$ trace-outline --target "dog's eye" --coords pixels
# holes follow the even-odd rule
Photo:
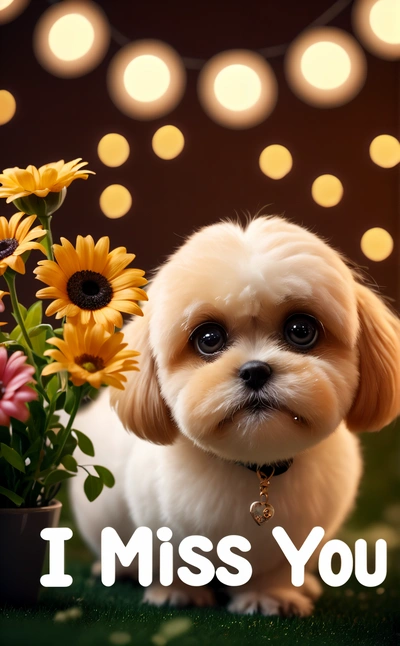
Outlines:
[[[227,339],[227,334],[224,328],[219,324],[212,322],[208,322],[200,325],[194,330],[190,338],[196,351],[203,355],[212,355],[220,351],[225,347]]]
[[[291,315],[285,322],[283,331],[285,339],[289,344],[298,349],[305,350],[312,348],[317,342],[319,331],[319,325],[317,320],[311,315],[299,313]]]

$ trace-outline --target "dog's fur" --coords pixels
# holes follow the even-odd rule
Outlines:
[[[298,548],[317,524],[326,530],[326,540],[335,534],[354,505],[363,465],[355,432],[381,429],[400,413],[400,322],[383,301],[364,284],[338,253],[312,233],[279,217],[258,217],[246,226],[225,222],[209,226],[194,234],[158,271],[148,291],[149,301],[144,308],[144,317],[133,320],[125,330],[130,346],[140,352],[140,372],[130,373],[125,391],[110,393],[117,414],[110,409],[108,391],[78,416],[77,427],[90,434],[96,447],[96,462],[112,469],[117,481],[114,489],[104,491],[94,503],[86,502],[79,477],[72,484],[72,499],[79,528],[94,551],[99,553],[101,528],[112,525],[126,542],[137,526],[171,527],[176,546],[186,535],[204,534],[216,545],[221,537],[235,533],[247,537],[253,547],[247,556],[253,565],[253,576],[248,585],[231,590],[231,611],[309,615],[321,588],[311,572],[317,561],[313,558],[303,588],[292,587],[288,563],[270,533],[275,525],[283,526]],[[268,464],[293,457],[293,466],[283,475],[271,479],[270,499],[277,512],[272,520],[259,528],[249,514],[249,504],[258,498],[258,478],[253,472],[234,462]],[[287,345],[282,336],[283,322],[291,312],[308,312],[322,323],[317,346],[302,353]],[[274,372],[262,391],[275,407],[256,411],[245,407],[248,395],[237,371],[248,360],[266,361]],[[145,601],[156,604],[212,604],[212,593],[206,588],[186,587],[177,580],[168,588],[154,583],[145,593]],[[205,321],[217,321],[227,329],[229,341],[226,349],[209,361],[198,355],[189,338],[196,326]],[[209,556],[217,565],[218,557],[213,553]]]

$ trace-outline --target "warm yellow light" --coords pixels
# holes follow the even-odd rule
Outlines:
[[[9,91],[5,90],[0,90],[0,125],[3,125],[9,122],[13,117],[15,113],[16,109],[16,102],[14,97]]]
[[[245,65],[235,64],[223,68],[217,75],[214,82],[214,91],[217,99],[223,107],[235,111],[241,111],[246,110],[254,106],[260,98],[261,92],[261,82],[259,77],[253,69]]]
[[[108,86],[111,97],[117,107],[129,116],[140,119],[154,119],[171,111],[177,104],[183,95],[185,84],[185,71],[181,60],[177,53],[169,46],[159,41],[151,40],[141,40],[130,44],[124,47],[116,54],[111,62],[108,72]]]
[[[110,36],[107,19],[102,9],[96,4],[88,0],[81,2],[74,0],[65,0],[51,6],[41,17],[36,26],[33,40],[35,53],[42,66],[56,76],[67,77],[76,77],[87,73],[97,66],[104,56],[108,48]]]
[[[379,0],[371,8],[369,16],[369,20],[371,28],[378,38],[386,43],[393,45],[400,45],[400,0]]]
[[[149,102],[158,100],[165,94],[168,89],[170,82],[170,73],[166,64],[159,57],[151,55],[143,55],[135,58],[128,64],[124,73],[124,85],[129,95],[134,99],[141,102]]]
[[[202,69],[198,83],[198,89],[199,97],[204,109],[213,120],[226,127],[235,128],[248,128],[258,124],[269,116],[275,106],[277,98],[277,84],[273,71],[265,59],[257,53],[244,50],[231,50],[217,55],[210,59]]]
[[[308,47],[301,58],[301,70],[306,80],[313,86],[322,90],[329,90],[337,88],[344,84],[349,77],[351,70],[351,63],[350,58],[346,51],[338,44],[331,42],[318,42]]]
[[[125,137],[117,133],[109,133],[100,139],[97,150],[99,158],[106,166],[113,167],[118,167],[125,163],[129,156],[130,152],[130,147],[128,142]]]
[[[267,146],[261,153],[259,160],[260,169],[265,175],[273,179],[277,180],[282,178],[290,172],[293,164],[292,156],[289,150],[285,147],[278,144]]]
[[[393,250],[394,243],[392,237],[389,232],[384,229],[379,227],[375,227],[368,230],[364,233],[361,239],[361,247],[362,251],[367,258],[376,262],[382,261],[389,257]]]
[[[310,28],[297,38],[290,47],[285,59],[285,69],[288,80],[292,88],[300,98],[308,103],[321,107],[329,107],[338,106],[348,102],[359,92],[364,83],[366,75],[366,66],[365,55],[356,40],[348,33],[334,27]]]
[[[185,141],[182,132],[176,127],[172,125],[167,125],[158,129],[155,133],[152,139],[152,148],[156,155],[162,159],[167,160],[175,159],[183,150]]]
[[[30,0],[0,0],[0,24],[8,23],[13,20],[21,14],[28,4]]]
[[[384,134],[378,136],[371,142],[369,150],[370,156],[374,163],[384,168],[390,168],[396,166],[400,161],[400,142],[393,136]]]
[[[327,208],[335,206],[341,201],[343,194],[343,186],[340,180],[336,176],[329,174],[318,176],[313,182],[311,191],[314,201],[321,206]]]
[[[372,53],[385,59],[394,60],[400,58],[400,0],[357,0],[354,4],[352,14],[354,29],[364,46],[368,48]]]
[[[120,184],[114,184],[108,186],[102,193],[100,197],[100,207],[103,213],[110,219],[116,219],[122,217],[130,210],[132,203],[132,198],[128,189]]]
[[[93,44],[95,35],[93,27],[90,22],[85,16],[75,13],[71,13],[59,18],[53,25],[50,30],[48,38],[50,48],[54,54],[58,58],[64,61],[73,61],[78,59],[88,53]]]

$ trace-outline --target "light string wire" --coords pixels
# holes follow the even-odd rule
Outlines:
[[[318,17],[301,30],[300,34],[311,28],[326,26],[343,12],[347,7],[353,3],[353,0],[337,0],[333,5],[326,10]],[[252,50],[267,59],[279,57],[284,55],[290,46],[291,42],[273,46]],[[206,63],[208,59],[196,58],[181,56],[183,63],[187,70],[200,70]],[[121,47],[123,47],[134,41],[123,34],[116,28],[110,24],[110,32],[112,40]],[[58,4],[63,0],[47,0],[47,4],[51,5]]]

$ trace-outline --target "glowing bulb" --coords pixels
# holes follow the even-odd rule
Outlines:
[[[9,91],[5,90],[0,90],[0,125],[3,125],[9,122],[13,117],[15,113],[16,109],[16,102],[14,97]]]
[[[349,77],[351,70],[351,63],[350,58],[346,51],[338,44],[331,42],[318,42],[308,47],[301,58],[301,70],[306,80],[313,86],[322,90],[331,90],[339,87],[345,83]]]
[[[0,11],[1,11],[8,7],[12,4],[13,0],[0,0]]]
[[[158,129],[155,133],[152,140],[152,148],[156,155],[162,159],[169,160],[176,158],[183,150],[185,141],[182,132],[176,127],[172,125],[167,125]]]
[[[290,172],[293,164],[292,156],[288,149],[281,145],[275,144],[267,147],[261,153],[259,160],[260,169],[265,175],[273,179],[277,180],[282,178]]]
[[[400,45],[400,0],[380,0],[372,6],[369,16],[369,22],[372,30],[379,39],[391,45]]]
[[[100,207],[103,213],[110,219],[116,219],[122,217],[130,210],[132,203],[132,198],[130,193],[126,187],[118,184],[113,184],[104,189],[100,197]]]
[[[393,250],[394,244],[393,239],[389,232],[384,229],[379,227],[375,227],[370,229],[364,233],[361,239],[361,247],[362,251],[367,258],[376,262],[382,261],[389,257]]]
[[[115,133],[110,133],[102,137],[102,138],[99,142],[97,150],[99,158],[106,166],[113,167],[118,167],[125,163],[129,156],[130,152],[130,147],[126,138],[119,134]]]
[[[313,182],[311,191],[314,201],[321,206],[328,208],[335,206],[341,201],[343,194],[343,186],[340,180],[336,176],[329,174],[318,176]]]
[[[127,91],[130,96],[137,101],[146,102],[155,101],[163,96],[168,89],[170,82],[170,73],[168,67],[161,59],[156,56],[150,55],[143,55],[135,58],[130,62],[126,68],[124,75],[124,84]]]
[[[400,161],[400,143],[396,138],[390,135],[384,134],[378,136],[371,142],[369,150],[370,156],[374,163],[384,168],[390,168],[396,166]]]
[[[93,27],[90,22],[85,16],[75,13],[68,14],[58,19],[53,25],[50,30],[48,38],[50,48],[54,54],[58,58],[64,61],[74,61],[86,55],[93,45],[95,35]]]
[[[10,22],[19,16],[29,3],[29,0],[0,0],[0,24],[4,24]]]
[[[260,98],[261,92],[261,82],[259,77],[255,71],[246,65],[234,64],[226,67],[219,72],[216,77],[214,83],[214,91],[217,98],[221,105],[229,110],[238,111],[246,110],[254,106]]]

